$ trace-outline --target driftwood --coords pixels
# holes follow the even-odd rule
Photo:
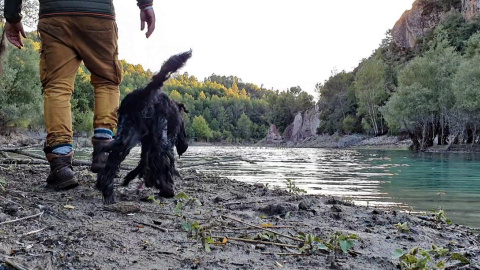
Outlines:
[[[212,239],[227,239],[227,241],[238,241],[257,244],[273,245],[277,246],[286,247],[297,248],[297,246],[295,245],[287,244],[272,242],[257,240],[247,239],[243,238],[239,238],[220,236],[211,236]]]
[[[6,222],[1,222],[0,225],[3,225],[13,223],[24,220],[34,218],[40,216],[42,216],[44,212],[39,213],[34,215],[28,216],[21,218],[13,220],[5,221]]]
[[[37,147],[42,147],[42,144],[36,144],[34,145],[25,146],[19,147],[12,147],[0,148],[0,152],[8,152],[17,151],[21,150],[26,149]]]
[[[14,269],[21,270],[28,270],[30,269],[20,264],[16,263],[5,257],[3,260],[6,264],[14,268]]]
[[[27,148],[31,148],[32,146],[27,147],[11,148],[0,148],[0,152],[8,152],[17,154],[29,157],[35,160],[29,159],[20,159],[8,158],[0,159],[0,164],[50,164],[46,160],[45,156],[32,153],[22,150]],[[75,166],[90,166],[92,162],[80,160],[73,160],[72,165]],[[131,170],[135,168],[135,166],[127,165],[120,165],[120,169],[127,170]]]
[[[248,223],[239,219],[227,216],[222,215],[223,218],[225,218],[233,220],[247,225],[255,228],[264,230],[271,233],[284,237],[292,240],[300,242],[304,242],[304,240],[286,235],[263,227]]]
[[[24,159],[12,158],[2,158],[4,159],[0,159],[0,164],[23,164],[36,165],[43,164],[48,165],[49,163],[45,160]]]

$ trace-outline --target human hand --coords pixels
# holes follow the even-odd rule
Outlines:
[[[5,28],[6,36],[10,43],[12,44],[16,47],[20,49],[24,46],[24,45],[21,38],[22,35],[25,39],[27,37],[24,31],[23,26],[21,22],[11,24],[13,23],[6,22]]]
[[[143,31],[145,27],[145,22],[147,23],[148,27],[146,34],[146,38],[150,38],[149,37],[153,32],[155,28],[155,16],[154,12],[152,8],[149,8],[141,10],[140,16],[141,22],[141,30]]]

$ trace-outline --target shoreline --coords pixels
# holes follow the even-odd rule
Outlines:
[[[230,179],[199,173],[194,170],[181,170],[182,180],[176,182],[177,199],[150,198],[156,191],[152,189],[137,190],[138,179],[127,188],[115,186],[117,204],[105,207],[102,202],[101,194],[94,189],[95,175],[91,174],[86,167],[75,167],[75,173],[81,185],[73,190],[62,192],[53,192],[43,189],[49,166],[37,165],[17,165],[13,170],[10,166],[0,165],[0,177],[6,182],[5,191],[0,191],[0,223],[43,213],[41,217],[28,219],[10,224],[0,225],[0,261],[5,262],[5,258],[31,268],[56,269],[72,268],[80,269],[276,269],[279,263],[287,269],[396,269],[401,261],[391,258],[396,249],[409,250],[415,247],[428,251],[433,244],[439,247],[449,249],[448,254],[459,253],[471,262],[467,265],[444,256],[448,267],[470,269],[480,266],[480,237],[473,229],[460,225],[448,225],[444,219],[437,220],[433,215],[420,216],[399,211],[354,205],[350,201],[316,195],[300,195],[283,190],[268,189],[263,185],[252,185]],[[315,248],[319,242],[299,248],[305,241],[301,235],[311,235],[323,243],[337,242],[335,235],[346,237],[354,235],[359,238],[351,240],[354,246],[345,253],[338,247],[326,250]],[[401,231],[399,224],[404,224],[408,231]],[[209,242],[210,253],[205,246],[205,241]]]
[[[358,134],[339,136],[335,135],[319,135],[305,139],[301,142],[282,141],[276,142],[266,142],[264,139],[254,143],[237,143],[215,142],[190,142],[190,146],[214,146],[219,147],[226,146],[249,147],[269,147],[274,148],[278,147],[287,148],[313,148],[336,149],[351,149],[388,150],[409,150],[409,147],[412,143],[410,139],[403,139],[396,136],[383,135],[383,136],[374,137]],[[0,136],[0,146],[16,147],[17,146],[25,146],[42,143],[44,142],[44,135],[42,132],[25,131],[10,135],[9,137],[4,136]],[[450,147],[434,145],[423,152],[432,153],[476,153],[480,152],[480,146],[473,145],[453,145]],[[91,138],[88,136],[76,136],[74,138],[74,147],[91,147]]]

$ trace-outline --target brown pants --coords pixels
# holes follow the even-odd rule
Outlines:
[[[56,145],[73,143],[73,135],[70,100],[74,90],[74,83],[77,71],[82,61],[91,73],[91,83],[94,87],[95,108],[94,113],[94,128],[106,128],[112,130],[116,127],[117,123],[116,111],[119,105],[119,85],[122,78],[121,69],[118,59],[117,28],[114,20],[101,18],[73,16],[71,17],[53,17],[40,19],[38,25],[42,46],[40,64],[40,75],[44,93],[44,114],[47,132],[47,145],[52,147]]]

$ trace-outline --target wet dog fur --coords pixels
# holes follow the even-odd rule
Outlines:
[[[171,57],[163,64],[159,73],[153,76],[152,81],[144,88],[138,89],[128,94],[122,101],[118,111],[119,120],[116,138],[107,146],[100,151],[110,152],[105,168],[97,176],[96,188],[102,192],[105,204],[114,204],[114,178],[121,163],[126,157],[134,146],[141,142],[141,159],[137,167],[126,175],[123,184],[125,186],[137,176],[143,179],[147,187],[157,187],[160,196],[169,198],[174,196],[174,179],[180,176],[175,167],[175,157],[173,149],[175,145],[178,155],[182,155],[189,148],[182,116],[182,112],[187,112],[185,106],[170,99],[161,89],[164,83],[172,74],[182,67],[191,56],[191,50]]]

